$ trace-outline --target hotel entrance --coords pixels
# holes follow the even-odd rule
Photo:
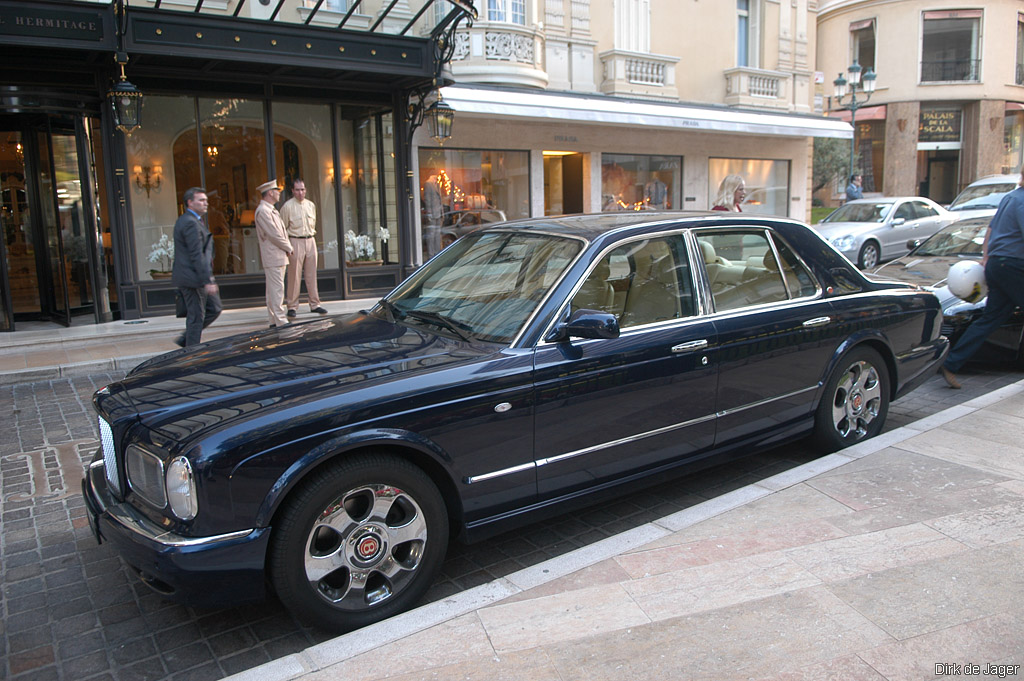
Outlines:
[[[13,331],[17,325],[32,322],[53,322],[69,327],[77,317],[89,323],[110,320],[110,299],[107,290],[106,264],[109,260],[109,233],[105,239],[98,228],[92,155],[89,140],[99,122],[90,117],[34,114],[0,116],[0,189],[2,193],[2,227],[0,297],[0,330]]]

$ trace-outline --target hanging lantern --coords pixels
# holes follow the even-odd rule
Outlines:
[[[452,129],[455,116],[455,111],[441,99],[439,92],[438,99],[425,111],[425,117],[427,121],[429,134],[435,140],[441,145],[447,140],[452,137]]]
[[[133,84],[127,81],[124,72],[124,67],[127,62],[127,55],[119,52],[115,58],[121,67],[120,81],[107,94],[107,99],[111,105],[115,126],[127,135],[129,135],[140,126],[143,95]]]

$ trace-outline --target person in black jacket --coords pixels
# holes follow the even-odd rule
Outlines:
[[[171,281],[178,289],[185,303],[187,311],[185,332],[173,340],[177,345],[187,347],[199,344],[202,330],[215,321],[223,310],[212,268],[214,246],[212,236],[203,220],[208,208],[208,199],[205,189],[193,186],[184,192],[184,202],[186,209],[174,224],[174,259]]]

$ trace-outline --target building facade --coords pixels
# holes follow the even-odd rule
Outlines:
[[[818,12],[817,68],[825,73],[824,96],[832,95],[832,80],[855,61],[866,71],[869,67],[877,73],[876,90],[866,106],[856,112],[855,166],[864,176],[864,189],[891,195],[921,195],[948,204],[964,186],[985,175],[1019,172],[1024,152],[1024,6],[1019,0],[988,0],[964,3],[953,0],[820,0]],[[852,115],[836,106],[830,115],[849,121]]]
[[[293,182],[301,177],[318,209],[319,292],[325,299],[369,296],[388,290],[409,273],[420,256],[412,207],[409,103],[436,87],[448,32],[474,10],[468,3],[376,0],[348,3],[335,0],[132,0],[6,0],[0,4],[0,39],[6,58],[0,82],[0,178],[3,240],[0,249],[0,330],[15,331],[21,322],[46,320],[66,325],[167,314],[173,307],[173,290],[167,278],[172,256],[167,247],[187,187],[204,186],[210,198],[209,225],[214,241],[214,270],[226,307],[261,304],[265,284],[253,225],[259,184],[277,177],[287,199]],[[107,93],[121,79],[114,58],[119,52],[127,57],[123,75],[143,93],[141,127],[126,135],[116,127]]]
[[[741,211],[809,218],[814,137],[850,138],[850,125],[823,118],[822,99],[815,97],[816,3],[806,0],[491,0],[480,5],[480,19],[457,30],[450,67],[457,85],[444,89],[444,99],[458,112],[452,139],[441,147],[420,132],[413,139],[424,257],[481,221],[567,213],[649,209],[708,209],[714,206],[721,181],[734,173],[745,179],[747,195]]]

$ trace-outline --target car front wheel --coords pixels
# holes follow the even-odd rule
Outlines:
[[[866,241],[859,252],[858,261],[858,265],[861,270],[869,270],[874,268],[879,264],[880,256],[879,245],[873,241]]]
[[[815,437],[821,447],[827,451],[834,451],[875,436],[881,431],[887,414],[889,402],[889,377],[887,368],[881,356],[874,350],[864,347],[855,349],[843,358],[826,385],[826,391],[817,409],[815,421]]]
[[[412,607],[428,589],[441,567],[448,542],[448,521],[444,503],[435,485],[423,471],[401,458],[372,454],[345,459],[313,474],[289,499],[273,529],[269,563],[271,580],[281,602],[297,617],[321,628],[345,632],[390,617]]]

